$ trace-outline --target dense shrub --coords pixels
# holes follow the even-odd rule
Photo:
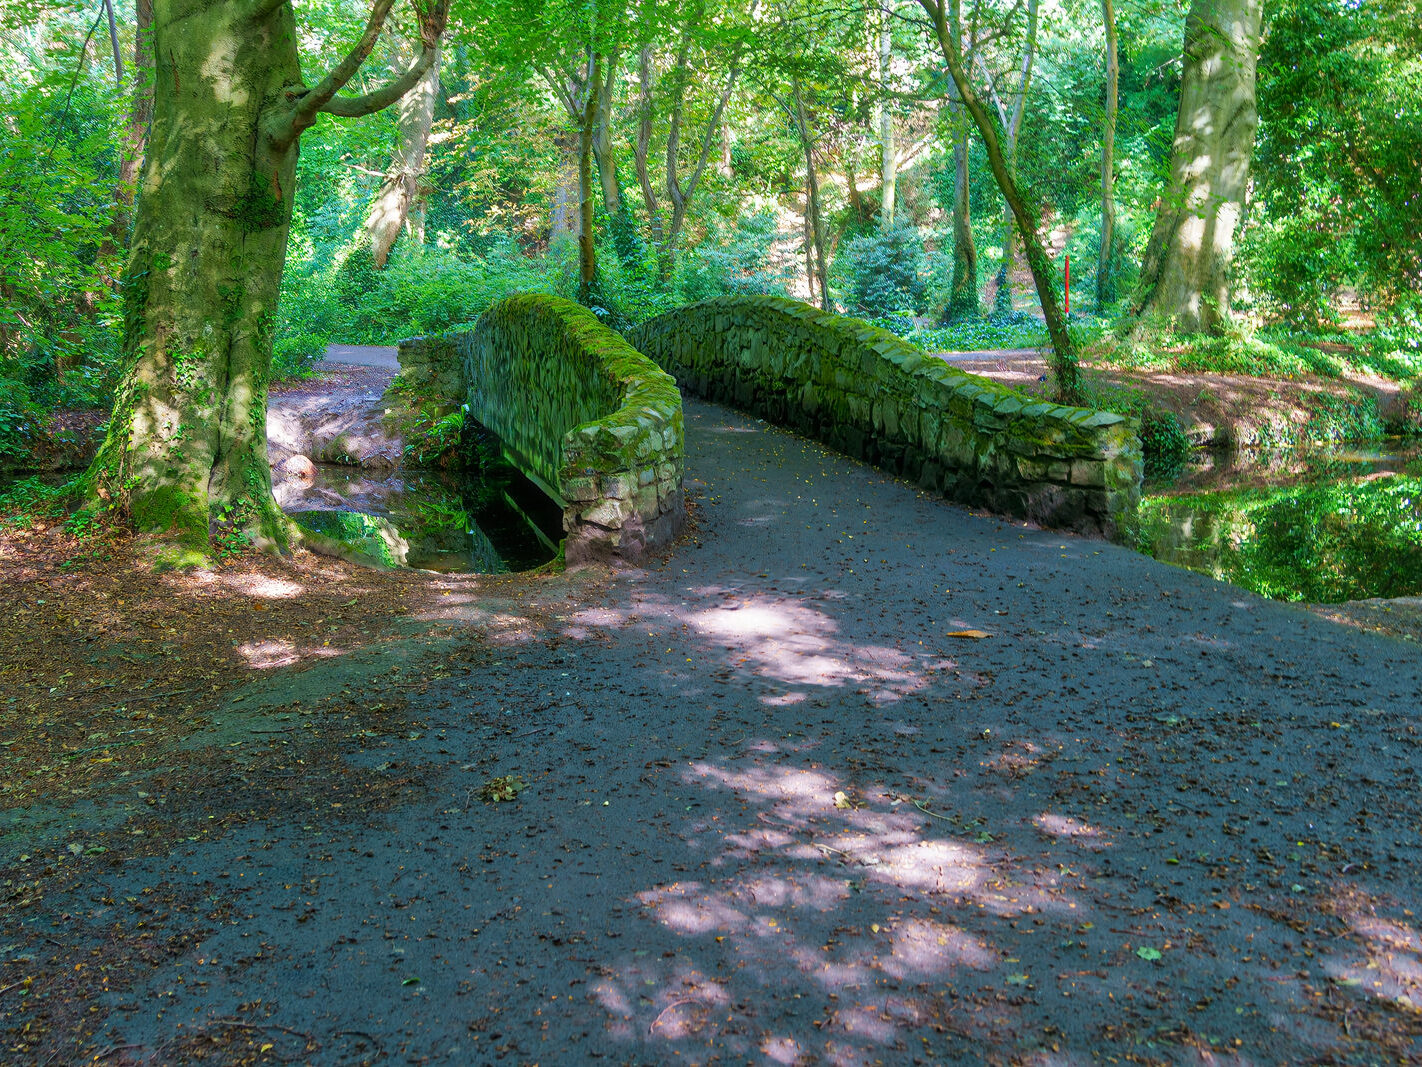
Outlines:
[[[724,294],[747,295],[785,295],[792,270],[776,256],[774,246],[781,237],[773,210],[739,216],[731,226],[714,225],[703,240],[680,256],[674,285],[682,303],[691,303]]]
[[[840,254],[836,271],[847,285],[849,309],[854,313],[880,317],[902,311],[918,312],[923,309],[925,292],[923,243],[917,227],[900,225],[889,229],[851,238]]]

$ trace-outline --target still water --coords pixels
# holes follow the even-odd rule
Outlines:
[[[1324,450],[1245,453],[1213,458],[1185,470],[1170,482],[1147,482],[1138,516],[1126,542],[1147,555],[1222,579],[1273,599],[1325,603],[1379,597],[1422,595],[1422,450],[1414,440],[1370,450],[1344,446]]]
[[[320,466],[313,485],[286,483],[276,486],[278,500],[293,520],[309,529],[339,537],[391,565],[445,572],[498,573],[533,569],[554,559],[562,535],[562,511],[545,495],[511,468],[474,475],[418,470],[378,472],[348,467]]]

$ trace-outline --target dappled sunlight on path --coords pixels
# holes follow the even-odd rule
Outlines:
[[[157,964],[111,1000],[164,1008],[113,1014],[104,1039],[150,1060],[234,1020],[294,1059],[321,1064],[380,1059],[461,1063],[979,1064],[1409,1062],[1422,1061],[1422,911],[1417,655],[1111,547],[971,515],[751,420],[691,404],[687,422],[700,519],[698,534],[658,568],[542,579],[436,579],[408,625],[421,627],[418,655],[402,645],[352,679],[356,659],[325,645],[319,615],[297,635],[254,629],[231,640],[264,686],[223,716],[222,748],[193,788],[232,831],[198,839],[151,821],[138,826],[152,851],[106,867],[86,853],[64,861],[93,865],[86,892],[45,903],[106,932],[126,901],[151,884],[174,885],[219,918],[176,951],[188,982]],[[350,790],[329,796],[293,757],[295,730],[320,730],[322,758],[349,768]],[[278,603],[288,591],[261,583],[222,594]],[[481,801],[490,782],[522,784],[506,802]],[[311,696],[324,686],[342,693],[329,715]]]

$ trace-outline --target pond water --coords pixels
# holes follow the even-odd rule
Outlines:
[[[276,487],[277,498],[294,522],[312,530],[340,537],[389,564],[450,573],[500,573],[533,569],[554,559],[561,536],[562,510],[516,470],[506,467],[470,474],[407,470],[385,473],[349,467],[319,466],[314,484],[283,482]]]
[[[1212,458],[1201,465],[1187,468],[1170,482],[1148,481],[1136,521],[1127,533],[1127,544],[1144,554],[1236,584],[1272,599],[1325,603],[1422,594],[1422,449],[1414,440],[1372,450],[1346,447],[1307,451],[1244,453]]]

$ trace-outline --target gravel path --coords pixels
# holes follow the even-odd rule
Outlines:
[[[967,513],[791,435],[717,407],[688,402],[688,464],[699,529],[665,564],[602,579],[576,576],[545,581],[536,607],[516,582],[451,581],[439,631],[252,684],[217,728],[239,748],[248,790],[278,797],[262,819],[210,840],[161,842],[147,857],[101,866],[83,892],[48,902],[56,944],[103,924],[156,883],[206,917],[201,936],[133,988],[94,996],[110,1015],[106,1063],[167,1063],[201,1036],[252,1037],[260,1062],[509,1064],[664,1063],[1378,1063],[1422,1060],[1422,935],[1419,649],[1345,628],[1108,545]],[[381,806],[334,794],[282,803],[294,766],[281,747],[335,691],[368,710],[334,733],[347,764],[398,783]],[[512,803],[481,803],[480,784],[507,774],[528,784]],[[207,797],[215,814],[253,801],[236,786]],[[398,730],[377,722],[417,676]]]

